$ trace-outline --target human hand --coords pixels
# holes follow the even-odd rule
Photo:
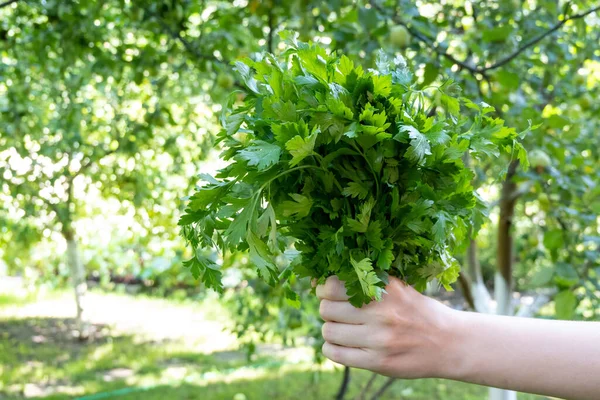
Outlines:
[[[367,369],[384,375],[402,378],[452,377],[452,369],[458,367],[458,351],[454,351],[457,341],[454,335],[454,325],[460,321],[460,312],[455,311],[432,299],[421,294],[395,277],[391,277],[381,302],[374,302],[357,309],[349,303],[344,284],[336,277],[329,277],[324,285],[317,286],[316,293],[321,300],[320,313],[325,322],[321,330],[324,338],[323,354],[333,361],[352,367]]]

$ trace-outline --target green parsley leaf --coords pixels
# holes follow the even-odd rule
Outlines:
[[[268,168],[278,162],[281,152],[281,148],[277,145],[268,143],[264,141],[257,140],[250,146],[238,152],[239,156],[243,159],[247,161],[249,166],[257,166],[258,170],[263,170]]]
[[[286,142],[285,146],[286,148],[292,156],[292,160],[290,162],[290,166],[295,166],[307,157],[314,153],[313,152],[318,132],[313,132],[312,134],[305,138],[301,136],[296,136]]]
[[[309,215],[313,204],[313,202],[309,197],[299,194],[294,193],[289,195],[294,201],[285,201],[282,203],[283,215],[286,216],[290,216],[294,215],[297,218],[303,218]]]

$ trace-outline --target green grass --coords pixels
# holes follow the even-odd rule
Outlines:
[[[278,399],[332,399],[340,383],[343,371],[326,366],[320,367],[305,361],[295,361],[286,353],[265,353],[248,362],[244,354],[236,351],[215,351],[207,355],[196,349],[190,342],[177,339],[156,340],[133,333],[125,334],[108,326],[95,326],[95,333],[88,342],[80,342],[71,335],[73,320],[55,317],[25,318],[0,316],[0,400],[19,400],[30,398],[50,400],[75,399],[87,400],[114,399],[174,400],[181,399],[216,400],[232,400],[235,396],[249,400]],[[432,380],[397,381],[382,399],[445,400],[482,400],[487,398],[487,388],[455,382]],[[348,399],[353,398],[370,376],[369,372],[353,370]],[[171,305],[175,311],[191,305],[176,302]],[[138,300],[145,308],[153,303],[142,297]],[[15,307],[22,303],[6,301],[0,307],[7,306]],[[534,400],[542,397],[520,395],[521,400]],[[377,385],[382,384],[386,378],[380,377]]]

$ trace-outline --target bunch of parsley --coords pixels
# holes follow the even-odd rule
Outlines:
[[[214,177],[201,175],[206,182],[189,199],[185,215],[181,219],[182,233],[196,255],[184,264],[209,287],[222,291],[220,268],[198,250],[215,246],[222,251],[247,251],[251,265],[270,283],[285,283],[293,276],[308,276],[321,281],[334,274],[345,282],[352,304],[359,306],[381,297],[388,275],[398,276],[421,291],[434,277],[447,288],[458,278],[459,266],[451,254],[465,242],[475,221],[481,220],[486,208],[472,188],[473,173],[463,162],[464,157],[497,157],[503,151],[526,162],[525,151],[518,141],[519,134],[491,115],[493,108],[461,97],[459,88],[451,79],[437,87],[418,88],[402,58],[390,59],[381,53],[374,69],[365,70],[347,57],[329,53],[317,45],[298,42],[291,34],[287,36],[289,47],[279,60],[269,53],[257,60],[238,61],[235,67],[249,91],[242,105],[231,97],[221,121],[224,128],[217,138],[224,148],[222,158],[231,162]],[[291,247],[300,255],[291,262],[283,262]],[[287,294],[292,301],[297,298],[291,290]]]

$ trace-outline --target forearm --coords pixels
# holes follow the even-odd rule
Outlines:
[[[455,360],[458,365],[449,365],[444,373],[446,378],[495,387],[572,399],[598,399],[600,395],[600,323],[556,321],[510,317],[470,313],[457,311],[453,316],[459,328],[453,331],[449,345],[450,350],[454,355],[450,360]]]

